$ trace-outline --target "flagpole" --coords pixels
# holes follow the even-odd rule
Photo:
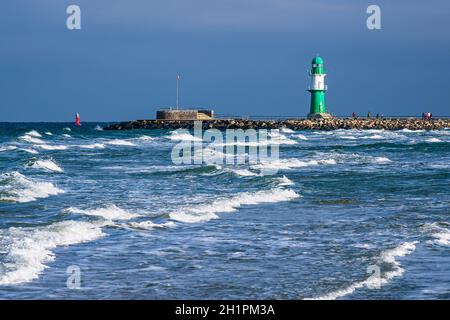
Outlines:
[[[178,111],[179,103],[179,82],[178,84],[179,80],[179,76],[177,73],[176,80],[176,108]]]

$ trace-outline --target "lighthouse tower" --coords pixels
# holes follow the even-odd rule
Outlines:
[[[326,74],[323,65],[323,59],[317,55],[312,61],[312,67],[310,73],[311,79],[311,83],[307,91],[311,93],[310,113],[308,114],[308,118],[331,118],[331,115],[327,113],[325,105],[325,91],[327,90],[327,86],[325,84],[325,78]]]

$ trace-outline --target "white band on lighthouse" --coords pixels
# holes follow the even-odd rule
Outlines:
[[[313,90],[325,90],[325,83],[324,79],[326,75],[324,74],[312,74],[311,77],[311,84],[310,89]]]

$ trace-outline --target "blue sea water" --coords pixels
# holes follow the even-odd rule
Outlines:
[[[298,131],[282,130],[278,136],[280,144],[280,160],[258,166],[192,165],[175,165],[171,160],[171,149],[181,140],[190,139],[186,134],[164,130],[100,131],[101,124],[86,124],[79,128],[66,123],[21,123],[17,124],[0,124],[0,298],[5,299],[251,299],[450,299],[450,130],[430,131],[339,130],[333,131]],[[68,288],[73,268],[80,271],[80,289]],[[265,166],[278,169],[275,175],[262,175],[260,169]]]

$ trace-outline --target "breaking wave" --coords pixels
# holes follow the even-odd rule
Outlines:
[[[336,159],[328,159],[318,160],[314,159],[310,160],[302,160],[294,158],[290,158],[286,159],[282,159],[264,162],[252,166],[253,169],[266,170],[287,170],[297,168],[301,168],[314,166],[325,165],[333,165],[337,164]]]
[[[142,222],[131,222],[130,221],[129,226],[136,229],[150,230],[156,228],[167,228],[176,226],[176,223],[172,221],[168,221],[164,223],[155,223],[151,221],[144,221]]]
[[[224,212],[233,212],[243,205],[254,205],[264,203],[271,203],[285,201],[289,201],[298,198],[299,196],[295,191],[287,189],[275,188],[270,190],[254,192],[247,192],[241,193],[229,198],[225,198],[213,201],[211,203],[199,204],[182,208],[179,211],[168,214],[172,220],[188,223],[195,223],[218,218],[217,213]]]
[[[38,169],[42,169],[48,171],[59,172],[63,172],[64,170],[57,164],[52,160],[39,160],[35,161],[32,161],[29,165],[30,167]]]
[[[92,143],[94,144],[80,145],[77,147],[88,149],[104,149],[105,147],[105,145],[101,143]]]
[[[42,145],[38,145],[38,147],[44,150],[66,150],[68,147],[64,145],[54,145],[40,144]]]
[[[282,127],[280,130],[281,132],[286,133],[295,133],[295,131],[291,129],[286,127]]]
[[[136,146],[135,144],[129,141],[120,139],[114,139],[112,140],[106,141],[105,143],[109,145],[120,146]]]
[[[38,278],[39,274],[47,267],[46,263],[53,261],[56,257],[52,251],[57,247],[71,245],[95,240],[103,235],[100,226],[92,223],[71,221],[63,221],[45,227],[31,228],[11,228],[1,231],[0,242],[2,248],[8,248],[8,252],[6,255],[7,264],[6,262],[4,270],[0,276],[0,285],[7,285],[28,282]]]
[[[44,144],[45,142],[43,140],[33,136],[27,134],[20,137],[18,137],[26,142],[34,144]]]
[[[279,184],[281,186],[290,186],[295,184],[295,183],[284,175],[283,176],[283,177],[278,178]]]
[[[423,226],[423,229],[430,234],[433,239],[433,240],[428,241],[428,243],[433,244],[435,244],[443,246],[450,246],[450,224],[445,222],[436,222],[434,223],[428,223]]]
[[[295,137],[301,140],[308,140],[308,139],[305,135],[301,134],[297,134]]]
[[[390,270],[381,274],[380,277],[372,276],[363,281],[356,282],[343,289],[338,290],[312,299],[317,300],[333,300],[351,294],[357,290],[364,287],[373,288],[387,284],[393,278],[402,276],[405,270],[401,266],[401,265],[396,259],[396,258],[405,256],[411,254],[415,250],[417,242],[404,242],[395,248],[382,252],[378,259],[380,264],[389,264]]]
[[[73,213],[86,215],[93,216],[101,217],[107,220],[128,220],[139,216],[139,215],[128,212],[120,208],[113,204],[108,206],[89,210],[85,210],[71,207],[64,209],[64,213]]]
[[[43,136],[35,130],[32,130],[28,132],[24,135],[26,135],[39,138]]]
[[[52,195],[56,195],[64,192],[63,190],[58,188],[50,182],[44,182],[34,181],[17,172],[0,174],[0,202],[30,202],[40,198],[46,198]]]
[[[9,151],[11,151],[17,149],[17,148],[18,147],[9,145],[7,146],[1,146],[0,148],[0,152]]]
[[[168,137],[170,140],[175,141],[202,141],[202,139],[194,136],[186,131],[187,132],[180,132],[175,130],[175,131],[170,132],[170,134]]]

